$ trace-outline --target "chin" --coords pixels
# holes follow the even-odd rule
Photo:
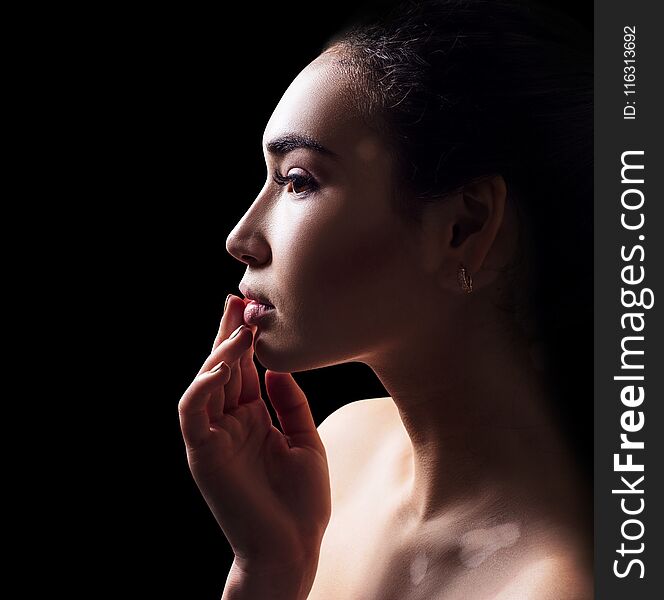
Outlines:
[[[278,347],[270,343],[269,339],[264,338],[260,334],[254,343],[254,356],[263,367],[275,372],[288,373],[307,371],[334,365],[339,363],[339,361],[318,359],[312,355],[311,348],[307,350],[300,347]]]
[[[297,370],[298,362],[299,364],[297,353],[293,353],[284,348],[278,348],[265,339],[264,333],[255,340],[254,347],[254,356],[263,367],[272,371],[284,373],[289,373]]]

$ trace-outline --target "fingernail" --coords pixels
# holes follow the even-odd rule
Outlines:
[[[211,373],[215,373],[221,370],[226,364],[224,361],[222,361],[209,372]]]
[[[227,306],[230,298],[232,294],[228,294],[226,299],[224,307],[224,311],[223,311],[225,314]]]
[[[242,330],[246,328],[245,324],[241,325],[230,335],[228,339],[232,339],[238,335]]]

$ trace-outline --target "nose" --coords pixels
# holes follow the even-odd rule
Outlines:
[[[250,266],[258,266],[268,263],[271,257],[271,251],[269,243],[264,235],[265,215],[258,215],[258,198],[229,234],[226,241],[226,251],[238,260]]]

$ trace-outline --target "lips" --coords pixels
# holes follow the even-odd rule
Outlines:
[[[265,295],[241,283],[239,286],[240,292],[244,295],[247,300],[252,300],[268,307],[274,308],[274,306]]]

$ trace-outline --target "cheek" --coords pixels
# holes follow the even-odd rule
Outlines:
[[[324,227],[310,227],[305,241],[299,246],[296,271],[297,284],[293,289],[300,289],[303,314],[310,314],[318,328],[329,329],[339,326],[338,320],[343,319],[369,328],[372,320],[378,323],[381,319],[381,312],[391,312],[390,302],[398,302],[399,293],[408,271],[403,233],[391,215],[382,218],[374,212],[370,215],[353,214],[344,219],[338,219],[326,223]]]
[[[325,253],[320,255],[320,266],[323,277],[321,283],[322,293],[330,293],[354,295],[359,299],[368,294],[375,296],[382,284],[399,277],[398,268],[398,234],[390,229],[373,226],[333,240],[325,249]]]

